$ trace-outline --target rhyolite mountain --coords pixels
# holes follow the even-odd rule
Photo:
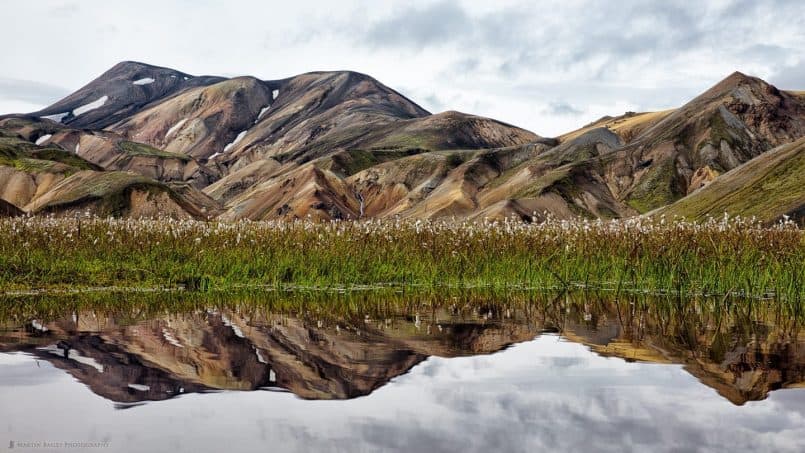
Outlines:
[[[805,99],[801,93],[784,92],[759,79],[736,72],[680,108],[661,112],[633,113],[605,118],[557,138],[544,138],[523,129],[491,119],[453,111],[431,114],[409,99],[367,75],[347,71],[313,72],[278,80],[200,76],[135,62],[122,62],[66,98],[36,113],[0,116],[0,199],[25,213],[69,213],[83,210],[105,215],[216,218],[224,220],[309,218],[320,220],[377,217],[429,218],[450,217],[476,219],[514,216],[529,221],[551,215],[555,217],[617,218],[647,213],[681,213],[695,218],[724,212],[755,215],[769,222],[786,215],[802,218],[804,194],[801,173],[772,171],[782,158],[763,158],[770,151],[805,137]],[[713,204],[712,209],[700,207],[708,186],[721,178],[736,180],[733,172],[741,174],[739,181],[750,181],[761,209],[749,209],[732,196],[733,203]],[[797,168],[801,146],[784,153],[785,166]],[[738,193],[738,183],[715,185],[722,192]],[[660,209],[669,206],[690,206],[686,199],[696,200],[697,209]]]

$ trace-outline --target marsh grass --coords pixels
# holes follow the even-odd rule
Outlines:
[[[249,291],[200,293],[186,292],[156,293],[90,293],[79,295],[46,295],[0,298],[0,330],[28,323],[33,319],[49,322],[69,318],[76,313],[93,313],[97,319],[115,319],[118,325],[131,325],[166,316],[199,314],[211,310],[237,314],[256,321],[285,316],[306,320],[312,325],[362,326],[368,322],[376,324],[388,319],[422,319],[426,324],[441,319],[475,319],[482,323],[509,322],[524,323],[561,332],[568,326],[585,325],[593,329],[603,322],[620,324],[622,337],[637,340],[648,334],[662,336],[674,341],[711,341],[717,333],[748,339],[758,335],[769,336],[768,325],[778,329],[776,340],[797,341],[805,315],[798,304],[766,300],[748,301],[741,297],[686,297],[634,294],[618,296],[580,291],[570,292],[546,292],[481,289],[451,289],[437,292],[425,291],[407,292],[387,290],[356,293],[327,293],[312,291],[277,292]]]
[[[537,225],[512,221],[464,222],[451,221],[281,222],[243,222],[227,223],[165,220],[136,220],[39,217],[0,220],[0,289],[5,291],[41,288],[182,286],[197,290],[221,290],[253,285],[277,288],[348,290],[380,287],[429,289],[450,288],[518,288],[607,290],[614,293],[641,292],[660,294],[740,295],[745,297],[800,301],[805,291],[805,234],[791,222],[767,227],[746,219],[712,219],[704,223],[640,219],[609,221],[548,221]]]

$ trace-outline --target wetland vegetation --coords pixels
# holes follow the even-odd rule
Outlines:
[[[143,288],[227,289],[246,287],[329,289],[343,290],[388,287],[409,289],[468,288],[575,289],[691,295],[732,295],[800,302],[805,291],[805,233],[793,223],[785,222],[770,226],[739,218],[712,219],[698,223],[663,218],[616,220],[549,221],[533,224],[511,221],[461,222],[457,221],[271,222],[217,222],[86,218],[20,217],[0,220],[0,287],[4,292],[108,287]]]

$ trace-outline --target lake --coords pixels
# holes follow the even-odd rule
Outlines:
[[[796,307],[777,302],[547,294],[418,296],[368,293],[359,296],[318,294],[311,298],[290,296],[104,295],[13,298],[3,302],[0,323],[0,448],[28,451],[358,451],[805,451],[805,339]]]

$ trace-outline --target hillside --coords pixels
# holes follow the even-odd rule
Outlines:
[[[102,216],[150,217],[167,216],[178,218],[207,218],[218,213],[219,205],[192,187],[173,187],[134,172],[108,171],[54,144],[48,144],[38,145],[10,132],[0,124],[0,211],[3,215],[44,214],[68,215],[88,212]]]
[[[693,100],[642,132],[630,145],[602,162],[606,180],[626,203],[642,213],[672,202],[695,190],[694,178],[698,175],[711,175],[695,182],[705,182],[754,158],[774,147],[789,142],[805,135],[805,103],[800,99],[781,91],[761,80],[736,72]]]
[[[77,129],[34,117],[0,118],[0,131],[42,145],[68,152],[95,165],[97,169],[121,171],[132,171],[163,182],[188,182],[199,188],[205,187],[219,177],[219,171],[214,167],[210,168],[196,159],[183,153],[165,151],[143,143],[131,141],[118,134],[103,130]]]
[[[805,186],[803,178],[805,174],[805,139],[800,139],[792,143],[780,146],[726,173],[684,198],[666,207],[660,209],[655,213],[670,216],[683,216],[687,218],[700,220],[708,216],[718,217],[725,213],[744,216],[753,216],[766,223],[774,222],[787,215],[800,223],[805,223]]]
[[[207,208],[203,206],[196,206],[167,186],[145,177],[129,172],[106,171],[108,172],[81,171],[66,178],[55,185],[46,193],[36,198],[25,207],[26,211],[33,213],[44,213],[66,215],[89,213],[104,217],[108,216],[142,218],[168,217],[181,219],[188,218],[206,219]]]
[[[629,143],[639,136],[642,132],[673,113],[674,109],[651,112],[629,112],[615,117],[607,116],[600,119],[577,130],[565,134],[559,137],[559,140],[563,142],[577,138],[578,136],[597,128],[606,128],[618,135],[624,143]]]

